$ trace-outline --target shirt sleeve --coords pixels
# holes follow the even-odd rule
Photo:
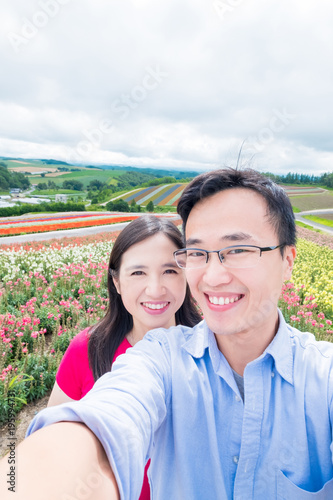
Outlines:
[[[58,369],[56,376],[56,380],[60,388],[66,395],[75,400],[81,399],[92,387],[94,383],[94,378],[89,366],[88,353],[88,329],[85,329],[73,338],[63,357]]]
[[[150,332],[135,347],[130,349],[124,354],[119,356],[113,365],[112,371],[102,376],[95,384],[93,388],[84,398],[79,401],[45,409],[36,416],[28,428],[27,435],[47,425],[61,421],[83,422],[93,431],[104,447],[117,481],[121,499],[138,500],[141,490],[145,464],[149,456],[154,440],[154,434],[160,426],[165,418],[170,394],[170,361],[168,345],[163,342],[163,337],[155,336]]]

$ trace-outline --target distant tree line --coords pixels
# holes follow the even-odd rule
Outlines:
[[[109,211],[128,212],[141,212],[141,206],[136,204],[135,200],[132,200],[130,205],[125,201],[122,199],[116,199],[118,200],[108,202],[106,205],[106,209]],[[154,205],[153,201],[149,201],[149,202],[146,207],[146,211],[149,212],[154,212]]]
[[[49,190],[53,189],[55,190],[62,189],[66,189],[78,191],[82,191],[84,190],[84,186],[82,182],[75,180],[67,180],[63,182],[61,186],[56,184],[53,180],[48,180],[48,182],[43,182],[39,183],[36,187],[36,189],[41,191],[44,190]]]
[[[78,168],[61,167],[57,167],[58,172],[59,171],[66,172],[73,172],[80,171],[80,169]]]
[[[141,173],[133,172],[127,172],[121,175],[117,180],[118,182],[117,186],[115,186],[115,190],[120,191],[125,190],[129,190],[151,180],[156,182],[156,177],[150,174]]]
[[[0,207],[0,217],[18,216],[26,213],[51,212],[61,212],[82,211],[86,211],[84,203],[78,203],[70,202],[66,203],[58,202],[51,203],[43,202],[37,205],[25,204],[18,204],[12,207]]]
[[[0,191],[7,191],[12,188],[18,188],[24,190],[29,188],[30,182],[28,178],[24,176],[21,172],[8,171],[6,164],[0,161]]]
[[[319,176],[289,172],[288,174],[284,175],[278,175],[268,172],[264,174],[279,184],[288,184],[292,185],[296,184],[321,185],[329,187],[333,187],[333,173],[325,173]]]
[[[108,202],[106,205],[106,209],[109,211],[126,212],[141,212],[141,206],[136,204],[134,200],[133,199],[130,205],[125,201],[122,199],[116,199],[118,200]]]

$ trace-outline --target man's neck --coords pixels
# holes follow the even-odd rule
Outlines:
[[[262,329],[255,330],[227,335],[215,335],[218,347],[227,360],[231,368],[240,375],[243,376],[246,365],[260,356],[272,341],[278,329],[279,323],[278,315],[274,323],[268,324]]]

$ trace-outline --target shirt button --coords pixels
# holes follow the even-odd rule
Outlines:
[[[239,457],[238,456],[234,456],[233,458],[233,462],[236,464],[238,464],[239,460]]]
[[[271,374],[272,379],[275,375],[275,373],[273,371]]]
[[[235,399],[237,402],[241,401],[241,399],[239,395],[235,395]]]

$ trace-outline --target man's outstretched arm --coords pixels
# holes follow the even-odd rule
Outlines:
[[[9,463],[9,454],[0,461],[0,491],[2,500],[69,500],[81,498],[88,500],[119,500],[119,493],[116,481],[102,445],[93,433],[83,423],[61,422],[46,427],[34,433],[21,443],[15,450],[14,462]]]

